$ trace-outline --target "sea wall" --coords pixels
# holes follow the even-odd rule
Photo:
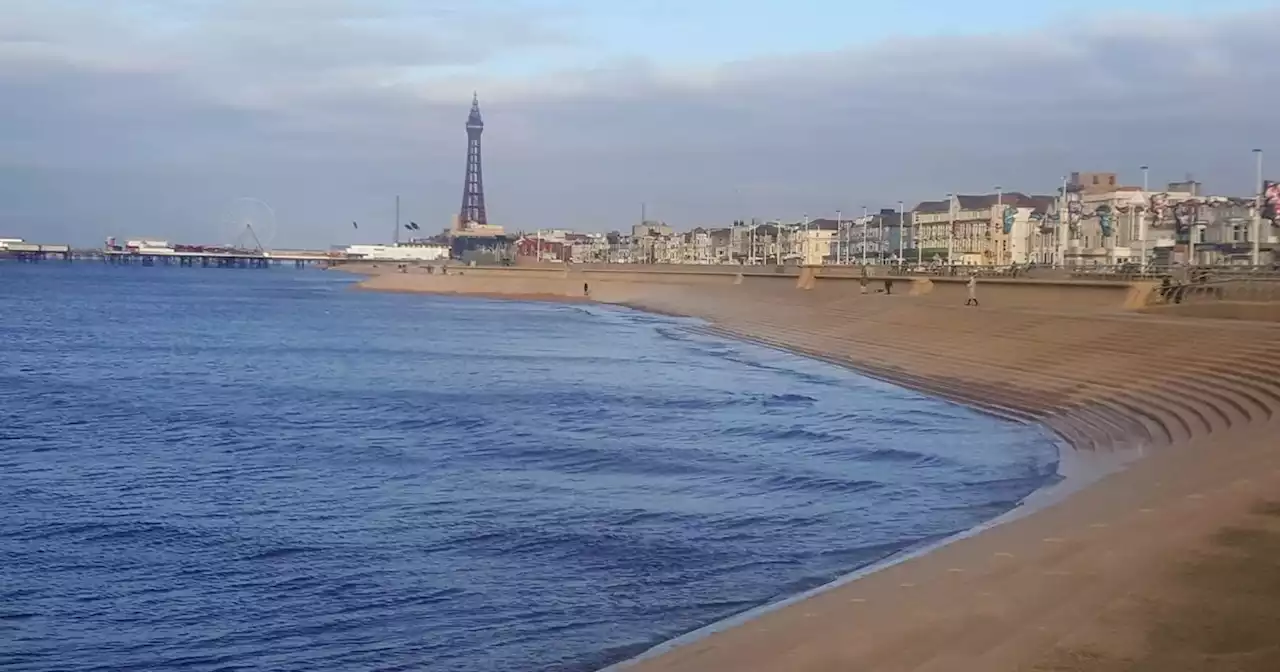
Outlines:
[[[841,268],[839,273],[817,268],[775,267],[754,268],[703,266],[665,267],[615,266],[454,267],[443,273],[438,269],[409,268],[402,272],[393,266],[357,269],[370,274],[360,287],[373,290],[520,297],[586,297],[605,302],[628,302],[663,293],[669,287],[730,289],[743,294],[803,291],[818,300],[839,301],[861,293],[862,278]],[[1148,305],[1155,286],[1151,283],[993,278],[980,279],[976,293],[983,304],[1005,308],[1083,312],[1130,310]],[[930,305],[964,305],[968,292],[965,278],[887,277],[870,278],[867,293]]]
[[[1006,278],[983,278],[977,282],[976,295],[980,303],[987,303],[1005,308],[1036,309],[1048,309],[1056,311],[1090,311],[1140,308],[1148,303],[1155,284],[1150,282],[1124,282]],[[963,304],[968,296],[967,278],[938,278],[908,279],[910,293],[929,302],[949,304]]]

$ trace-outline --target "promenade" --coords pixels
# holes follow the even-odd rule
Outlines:
[[[1280,481],[1280,322],[1209,319],[1143,312],[1155,289],[1152,283],[984,281],[977,288],[982,307],[965,307],[962,283],[937,280],[898,281],[892,293],[860,294],[857,279],[630,270],[561,272],[464,269],[461,275],[398,273],[371,276],[363,283],[368,289],[579,299],[586,282],[593,300],[703,318],[709,331],[810,355],[1019,421],[1042,423],[1063,438],[1068,479],[1062,488],[1042,494],[1009,521],[741,623],[647,657],[630,668],[647,672],[684,670],[925,671],[1280,669]],[[1100,478],[1088,478],[1129,460],[1130,466]]]

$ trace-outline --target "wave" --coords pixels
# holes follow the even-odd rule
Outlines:
[[[825,476],[814,474],[793,474],[789,475],[772,475],[762,477],[751,482],[765,487],[770,490],[795,493],[810,492],[837,494],[845,494],[862,493],[887,487],[889,485],[883,481]]]
[[[78,521],[42,521],[18,526],[10,530],[0,529],[0,536],[27,542],[39,542],[72,539],[82,543],[97,543],[110,542],[135,544],[141,542],[164,544],[178,543],[199,544],[209,541],[207,536],[193,529],[164,522],[127,520],[120,521],[82,520]]]
[[[160,269],[90,269],[82,264],[0,296],[4,343],[15,345],[0,380],[0,402],[13,421],[0,430],[0,553],[6,572],[0,627],[17,635],[0,646],[0,656],[53,669],[231,668],[256,669],[596,669],[670,637],[835,577],[931,538],[990,519],[1044,483],[1055,448],[1043,436],[813,360],[708,333],[701,322],[630,311],[348,292],[343,276]]]
[[[241,557],[240,560],[250,562],[286,558],[297,555],[312,554],[323,552],[324,548],[312,546],[279,546],[258,551]]]
[[[958,467],[962,466],[956,458],[949,457],[902,448],[891,448],[881,447],[863,451],[859,458],[873,461],[895,463],[905,463],[914,466],[949,466]]]

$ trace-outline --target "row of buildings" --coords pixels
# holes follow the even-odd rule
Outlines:
[[[1263,209],[1255,208],[1256,199],[1203,195],[1201,184],[1191,180],[1167,184],[1161,191],[1119,184],[1116,173],[1074,173],[1050,196],[998,191],[979,195],[953,194],[942,199],[850,218],[802,218],[796,221],[739,221],[723,227],[699,227],[682,233],[659,221],[636,224],[629,233],[583,233],[550,229],[520,236],[515,243],[517,257],[572,262],[719,264],[855,264],[872,263],[1089,266],[1153,263],[1242,264],[1276,262],[1280,238],[1274,223],[1280,199],[1275,183],[1266,184]]]

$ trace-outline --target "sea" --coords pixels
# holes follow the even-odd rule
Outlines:
[[[296,670],[592,671],[631,657],[678,635],[814,587],[995,518],[1056,478],[1057,446],[1048,434],[795,355],[699,333],[697,322],[614,307],[354,292],[352,276],[324,271],[175,268],[0,262],[0,668],[7,671]]]

